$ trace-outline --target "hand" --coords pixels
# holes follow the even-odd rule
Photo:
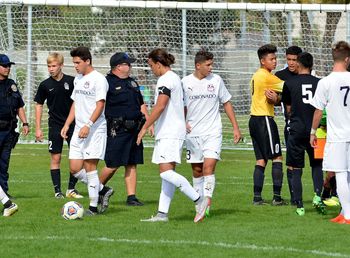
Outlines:
[[[151,125],[148,129],[148,134],[152,137],[154,137],[154,125]]]
[[[39,127],[37,130],[36,128],[35,137],[35,141],[38,142],[42,142],[43,140],[43,133],[41,129]]]
[[[238,144],[239,142],[242,138],[242,136],[240,130],[238,129],[239,130],[234,130],[233,134],[234,136],[234,144]]]
[[[265,91],[265,95],[267,99],[267,102],[271,104],[275,104],[278,103],[278,94],[274,91],[270,89],[266,89]]]
[[[29,134],[30,130],[28,125],[24,126],[22,128],[22,133],[25,137],[26,136]]]
[[[186,124],[186,133],[189,134],[191,132],[192,128],[188,122]]]
[[[62,129],[61,130],[61,136],[63,139],[67,139],[68,138],[67,134],[69,127],[68,125],[64,125]]]
[[[139,133],[137,139],[136,144],[139,145],[141,144],[142,139],[146,133],[147,129],[146,131],[145,127],[142,127],[142,128]]]
[[[317,146],[317,138],[315,134],[310,134],[310,143],[311,147],[316,148]]]
[[[90,130],[90,128],[86,125],[82,127],[79,132],[78,137],[81,138],[87,138],[89,134]]]

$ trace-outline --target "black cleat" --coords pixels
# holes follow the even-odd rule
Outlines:
[[[136,198],[135,199],[127,200],[126,203],[127,206],[142,206],[145,204],[141,202]]]

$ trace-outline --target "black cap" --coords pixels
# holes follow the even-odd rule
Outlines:
[[[4,54],[0,54],[0,65],[14,65],[15,63],[10,61],[9,57],[8,56]]]
[[[124,63],[130,64],[136,61],[136,59],[134,58],[129,57],[127,53],[123,52],[116,52],[110,59],[110,66],[113,67],[118,65]]]

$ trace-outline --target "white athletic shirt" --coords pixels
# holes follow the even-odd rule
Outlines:
[[[231,99],[231,96],[224,84],[222,78],[218,75],[212,74],[200,80],[192,74],[190,74],[182,79],[183,87],[185,98],[185,105],[187,108],[186,122],[192,127],[191,132],[187,135],[191,137],[196,136],[219,134],[222,134],[222,129],[221,116],[219,110],[220,103],[225,103]]]
[[[159,94],[159,89],[161,92],[163,86],[170,90],[170,97],[168,103],[166,107],[156,122],[155,127],[155,140],[166,138],[171,139],[177,139],[184,140],[185,138],[186,131],[184,114],[183,93],[180,79],[178,75],[172,71],[168,71],[158,79],[155,94],[155,102],[156,104]]]
[[[96,108],[96,102],[100,100],[105,100],[108,89],[108,83],[105,77],[100,73],[94,70],[86,75],[79,74],[75,77],[74,82],[74,89],[71,97],[74,101],[75,107],[75,119],[76,127],[81,128],[87,124],[93,112]],[[105,116],[103,111],[97,120],[92,127],[92,129],[99,129],[106,130],[106,123]]]
[[[350,72],[333,72],[324,78],[319,81],[314,97],[311,102],[311,105],[320,110],[326,109],[327,113],[327,142],[350,142],[350,93],[349,95],[350,87]]]

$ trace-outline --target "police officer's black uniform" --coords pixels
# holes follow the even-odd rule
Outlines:
[[[136,142],[138,134],[144,122],[144,116],[141,111],[141,107],[144,103],[139,87],[136,81],[130,77],[123,79],[121,79],[112,73],[109,73],[106,77],[109,84],[109,88],[106,99],[105,114],[107,121],[107,142],[105,158],[106,167],[115,168],[121,166],[143,164],[143,144],[137,145]]]
[[[7,194],[8,190],[8,182],[9,176],[8,171],[10,159],[11,151],[14,147],[18,139],[19,133],[15,132],[15,128],[17,127],[17,115],[18,109],[24,106],[24,102],[19,91],[15,82],[11,79],[8,78],[4,80],[0,80],[0,184],[3,189]]]

